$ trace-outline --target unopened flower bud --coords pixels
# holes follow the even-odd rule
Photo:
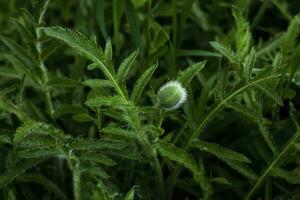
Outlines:
[[[164,108],[168,110],[173,110],[178,108],[186,101],[187,97],[187,93],[185,89],[186,88],[183,88],[180,82],[176,81],[170,81],[163,85],[159,90],[157,95],[159,104]]]

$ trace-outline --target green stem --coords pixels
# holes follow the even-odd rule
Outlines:
[[[263,82],[267,80],[277,78],[281,76],[281,75],[276,74],[278,75],[272,75],[255,80],[251,82],[236,90],[230,95],[228,96],[224,99],[216,106],[209,112],[197,128],[192,134],[191,136],[183,147],[184,150],[187,151],[194,140],[199,137],[199,136],[202,132],[204,128],[208,123],[215,115],[220,108],[226,104],[229,100],[245,90],[250,87],[261,82]],[[182,169],[182,167],[178,166],[176,166],[174,170],[171,174],[169,180],[169,184],[168,191],[167,189],[169,199],[171,199],[173,191],[177,178],[179,175]]]
[[[38,26],[35,31],[36,33],[37,38],[35,47],[38,53],[38,60],[40,71],[41,71],[43,88],[45,93],[45,99],[48,113],[49,113],[51,117],[53,113],[54,112],[52,102],[49,88],[47,85],[48,79],[49,81],[47,69],[41,57],[42,52],[42,48],[40,40],[41,38],[41,31]],[[38,25],[42,24],[43,20],[45,16],[45,13],[49,4],[50,0],[47,0],[45,4],[44,8],[38,20]]]
[[[75,169],[73,172],[73,185],[74,199],[76,200],[80,200],[81,198],[80,194],[81,194],[80,180],[81,174],[80,170],[76,168]]]
[[[158,183],[159,197],[159,199],[164,200],[165,198],[165,197],[164,190],[165,192],[164,184],[164,180],[162,171],[161,166],[157,157],[156,152],[155,152],[153,156],[154,168],[156,176]]]
[[[300,137],[300,131],[298,130],[286,144],[283,148],[282,150],[267,167],[259,178],[250,190],[245,198],[245,200],[250,200],[252,197],[260,187],[265,181],[268,177],[270,173],[274,168],[279,166],[280,165],[280,161],[283,159],[293,146]]]

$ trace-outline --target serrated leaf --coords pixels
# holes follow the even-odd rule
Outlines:
[[[51,0],[31,0],[31,2],[33,9],[33,15],[34,17],[36,22],[38,23],[42,23],[42,21],[44,17],[46,10],[50,1]]]
[[[185,70],[181,72],[179,72],[177,80],[183,84],[181,85],[185,85],[184,86],[188,85],[191,81],[197,74],[198,73],[205,67],[206,61],[202,62],[195,63],[190,66]]]
[[[300,15],[298,14],[291,20],[288,28],[286,32],[283,37],[282,45],[283,53],[286,55],[290,53],[290,52],[294,50],[297,44],[297,42],[296,40],[299,35],[300,29]]]
[[[18,163],[18,165],[14,167],[7,169],[4,173],[0,175],[0,189],[1,189],[13,181],[19,176],[24,173],[29,169],[34,167],[39,164],[43,161],[45,160],[43,159],[29,159],[31,160],[27,160],[20,163]]]
[[[41,185],[45,187],[48,191],[52,191],[56,196],[63,200],[67,200],[68,199],[66,195],[61,190],[57,185],[44,176],[40,174],[34,173],[27,173],[25,174],[24,174],[19,177],[18,176],[18,181],[25,182],[36,183]]]
[[[70,114],[87,113],[87,110],[83,107],[79,105],[61,105],[54,111],[53,116],[54,118],[58,118],[64,115]]]
[[[54,148],[36,148],[34,149],[27,149],[19,151],[18,151],[17,155],[21,158],[27,158],[25,159],[36,158],[48,158],[57,156],[61,154],[62,154],[62,152]]]
[[[206,106],[209,99],[209,95],[214,85],[216,80],[216,76],[211,76],[207,81],[204,86],[201,92],[201,94],[198,101],[197,116],[200,119],[198,120],[202,120],[204,116],[205,111],[207,107],[208,106]]]
[[[60,87],[75,88],[81,85],[80,84],[77,80],[76,80],[64,77],[52,77],[48,80],[47,84],[48,86],[53,87],[62,88]]]
[[[83,80],[82,84],[89,87],[93,88],[97,88],[112,87],[114,86],[112,82],[110,80],[96,79],[89,79],[84,81]]]
[[[221,54],[227,58],[231,63],[237,63],[237,58],[234,52],[228,47],[227,47],[220,43],[215,41],[211,41],[213,42],[210,42],[210,45]]]
[[[244,115],[254,119],[255,120],[259,119],[261,115],[260,114],[257,110],[251,109],[246,107],[246,106],[239,103],[235,103],[227,102],[225,105],[230,108]]]
[[[124,98],[126,98],[125,92],[123,90],[118,84],[116,78],[115,72],[112,66],[106,66],[105,55],[94,39],[92,39],[88,38],[79,32],[68,29],[66,29],[59,27],[44,27],[46,28],[42,28],[42,29],[46,35],[59,39],[63,41],[76,50],[81,55],[91,60],[96,64],[91,66],[96,67],[97,65],[109,80],[111,80],[115,87],[116,92]]]
[[[280,168],[275,168],[270,171],[270,175],[274,177],[278,177],[283,179],[287,181],[288,183],[293,184],[300,184],[300,175]]]
[[[235,19],[237,28],[236,37],[236,45],[238,58],[244,58],[247,54],[249,52],[251,40],[251,36],[249,24],[243,16],[239,9],[234,7],[232,10],[233,15]]]
[[[98,63],[92,63],[88,65],[87,68],[88,70],[92,70],[96,69],[99,65]]]
[[[103,149],[110,150],[122,150],[127,147],[127,143],[123,141],[118,140],[109,140],[105,139],[97,140],[85,139],[75,138],[70,141],[69,140],[70,147],[76,150],[105,150]]]
[[[89,166],[84,166],[84,172],[88,173],[92,175],[100,178],[101,179],[106,179],[110,178],[110,176],[103,168],[98,165],[97,167]],[[99,200],[98,198],[97,200]],[[101,198],[100,200],[102,200]]]
[[[137,187],[138,186],[133,186],[130,190],[126,195],[124,200],[134,200],[135,192],[135,191]]]
[[[163,141],[159,141],[157,144],[157,151],[164,157],[166,157],[171,160],[177,162],[185,167],[191,171],[194,175],[194,176],[200,178],[198,179],[203,179],[203,173],[199,167],[198,166],[196,162],[191,155],[185,152],[184,150],[177,147],[170,143],[165,142]]]
[[[44,27],[46,28],[42,28],[42,29],[46,35],[50,36],[63,41],[78,51],[78,53],[87,58],[100,65],[100,63],[102,64],[105,59],[104,58],[104,54],[102,50],[96,43],[94,40],[88,38],[81,33],[77,31],[74,31],[69,29],[65,29],[61,27]]]
[[[107,156],[102,154],[92,154],[84,153],[81,157],[80,155],[80,159],[85,161],[89,161],[102,164],[106,166],[113,166],[117,164],[116,162]]]
[[[226,148],[214,143],[211,143],[203,141],[196,141],[192,143],[191,147],[197,148],[203,151],[209,152],[219,158],[226,159],[234,161],[249,163],[251,162],[247,157],[242,154],[227,148]]]
[[[16,72],[10,69],[10,72],[14,72],[15,74],[14,73],[15,77],[17,74],[17,78],[21,79],[21,77],[25,74],[28,81],[30,85],[37,89],[41,89],[40,82],[41,84],[41,80],[40,77],[38,77],[33,69],[34,66],[27,66],[20,60],[15,56],[10,54],[4,56],[11,64],[12,65]],[[3,74],[6,76],[9,74]]]
[[[0,35],[0,38],[5,45],[9,48],[14,55],[18,57],[21,61],[25,63],[25,65],[29,67],[34,66],[38,66],[37,62],[36,61],[32,56],[28,54],[28,51],[18,44],[13,40],[7,37],[3,36]]]
[[[230,181],[223,177],[216,177],[209,179],[214,183],[225,185],[232,185],[232,183]]]
[[[0,138],[0,143],[7,144],[12,144],[12,138],[11,137],[7,135],[2,135],[1,133]]]
[[[98,97],[90,99],[88,99],[85,103],[87,106],[92,107],[106,106],[110,106],[118,108],[133,106],[129,103],[131,102],[124,101],[124,99],[122,97],[118,96],[112,96],[110,97]]]
[[[260,131],[264,139],[268,146],[272,151],[272,152],[274,155],[278,154],[278,148],[274,138],[270,131],[268,129],[266,125],[266,122],[263,120],[258,120],[257,123]]]
[[[105,50],[104,55],[105,53],[105,62],[108,67],[109,65],[109,68],[113,68],[113,59],[112,61],[113,51],[111,41],[109,38],[106,43]]]
[[[72,118],[74,120],[80,122],[90,122],[88,121],[94,122],[96,121],[93,117],[88,114],[84,113],[80,113],[80,114],[73,115]]]
[[[248,81],[249,80],[251,79],[252,72],[255,65],[256,59],[256,52],[254,48],[252,48],[249,53],[245,58],[243,63],[244,69],[244,75]]]
[[[139,132],[135,132],[132,130],[127,130],[116,127],[106,127],[100,130],[102,131],[102,132],[109,135],[123,137],[131,139],[135,139],[139,141],[141,141],[142,135],[144,133]]]
[[[7,196],[8,200],[17,200],[16,197],[16,196],[13,190],[9,190],[8,194],[8,198]]]
[[[274,92],[276,91],[273,91],[268,88],[263,84],[257,84],[254,86],[263,92],[269,97],[276,103],[280,106],[283,104],[281,97]]]
[[[130,72],[137,57],[139,53],[139,50],[135,50],[137,51],[132,52],[129,56],[124,59],[120,65],[120,66],[117,73],[117,79],[119,83],[123,81],[124,81],[124,80],[129,72]]]
[[[237,171],[244,176],[252,180],[257,180],[257,178],[258,178],[256,174],[253,170],[243,163],[230,160],[224,159],[223,161],[227,163],[231,168]]]
[[[155,64],[151,66],[140,76],[140,77],[136,82],[134,86],[133,90],[131,94],[131,99],[133,102],[137,102],[140,98],[145,87],[151,78],[155,71],[158,65],[159,64]]]
[[[25,121],[22,126],[21,126],[17,129],[13,140],[15,143],[19,143],[20,142],[30,135],[32,134],[37,135],[48,135],[52,137],[57,139],[61,139],[64,137],[64,133],[60,130],[51,125],[42,122],[38,122],[31,120],[27,120],[29,121]]]
[[[140,150],[133,146],[127,146],[126,148],[122,149],[111,150],[109,149],[105,151],[105,153],[113,157],[121,158],[125,159],[136,160],[142,160],[144,158],[142,154],[142,152],[140,152]]]

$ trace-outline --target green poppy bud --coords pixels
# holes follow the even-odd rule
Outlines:
[[[185,89],[186,88],[183,88],[180,82],[176,81],[170,81],[163,85],[159,90],[157,95],[159,104],[164,108],[168,110],[173,110],[178,108],[186,101],[187,97],[187,93]]]

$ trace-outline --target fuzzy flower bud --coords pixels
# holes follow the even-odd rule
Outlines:
[[[187,93],[185,89],[186,88],[183,88],[180,82],[176,81],[170,81],[163,85],[159,90],[157,95],[159,104],[164,108],[168,110],[174,110],[178,108],[186,101],[187,97]]]

